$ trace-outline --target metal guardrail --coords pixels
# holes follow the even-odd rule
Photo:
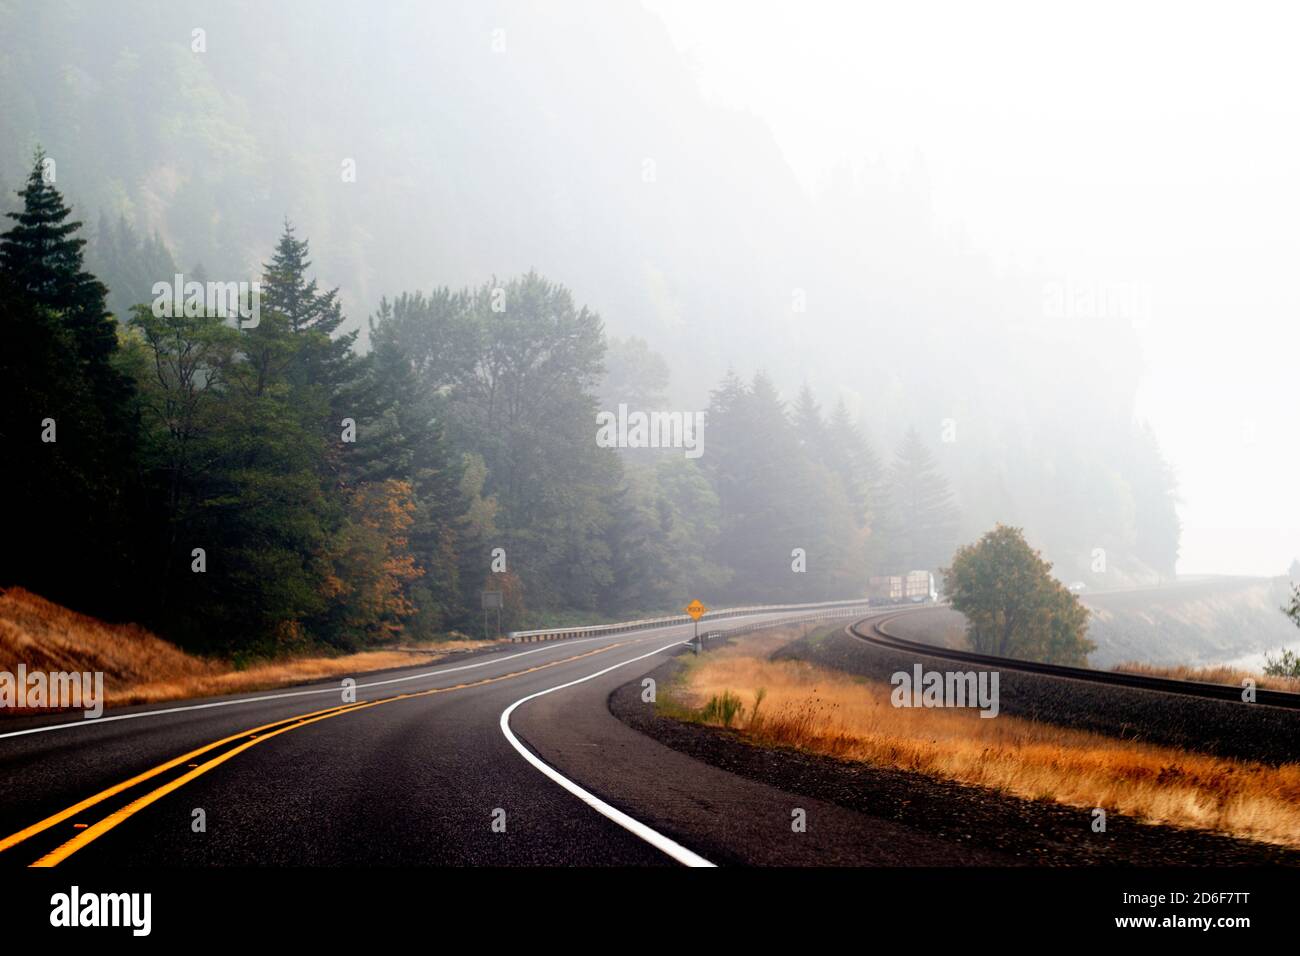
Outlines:
[[[805,604],[751,606],[710,611],[700,617],[701,622],[761,614],[781,614],[786,612],[799,615],[788,623],[796,623],[850,615],[868,611],[867,598]],[[686,614],[611,624],[578,627],[515,631],[508,632],[508,637],[512,642],[520,643],[619,634],[690,623],[692,619]],[[747,629],[732,629],[727,633],[744,633]],[[773,622],[765,621],[758,623],[766,627]]]

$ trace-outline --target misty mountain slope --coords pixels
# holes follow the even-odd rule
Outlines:
[[[717,312],[760,318],[761,282],[783,256],[781,224],[804,203],[768,132],[754,120],[705,108],[656,20],[631,5],[386,5],[383,14],[320,16],[313,4],[231,5],[232,15],[205,27],[202,3],[84,9],[78,4],[44,6],[30,21],[21,3],[7,16],[8,96],[28,88],[6,115],[5,179],[15,185],[37,139],[61,162],[61,182],[75,200],[91,209],[120,207],[144,230],[159,228],[183,265],[201,262],[211,274],[254,270],[286,214],[314,239],[321,271],[339,283],[354,316],[371,308],[381,293],[540,269],[597,304],[612,326],[654,336],[685,330],[702,347],[720,323]],[[193,28],[206,29],[207,52],[190,52]],[[36,38],[53,32],[69,39],[56,52]],[[356,160],[356,182],[341,182],[343,160]],[[503,30],[504,53],[493,53],[494,30]],[[643,182],[646,160],[653,163],[654,182]]]
[[[805,380],[827,402],[844,396],[887,460],[909,425],[933,446],[958,495],[965,540],[999,521],[1021,524],[1066,574],[1112,585],[1172,572],[1178,538],[1168,479],[1154,446],[1131,427],[1139,360],[1131,331],[1123,321],[1066,322],[1044,315],[1042,276],[998,275],[982,256],[934,229],[923,159],[901,174],[867,163],[844,169],[816,200],[803,193],[766,125],[753,116],[707,104],[660,21],[635,3],[391,3],[375,10],[342,4],[230,2],[218,17],[199,1],[112,5],[10,2],[0,9],[0,171],[7,188],[22,180],[38,141],[58,163],[58,182],[88,224],[124,216],[142,237],[158,232],[181,268],[232,281],[256,276],[287,216],[311,239],[315,272],[340,292],[354,328],[385,294],[513,276],[535,268],[600,313],[610,334],[643,336],[672,368],[671,402],[698,409],[725,370],[766,368],[788,396]]]

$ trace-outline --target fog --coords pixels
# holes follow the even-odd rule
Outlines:
[[[1131,310],[1143,364],[1133,413],[1150,421],[1179,478],[1183,573],[1278,574],[1300,551],[1295,355],[1300,354],[1300,288],[1291,277],[1300,255],[1300,178],[1299,64],[1292,52],[1294,12],[1282,4],[1223,9],[1164,4],[1100,3],[1069,10],[1037,3],[948,4],[717,2],[646,1],[664,19],[710,102],[752,112],[767,123],[806,193],[820,195],[838,165],[869,160],[903,171],[920,162],[928,173],[929,201],[935,227],[985,253],[1002,274],[1022,268],[1086,283],[1144,288],[1150,307]]]
[[[131,5],[83,11],[77,4],[12,4],[1,14],[2,182],[11,198],[39,142],[59,163],[59,184],[88,225],[124,218],[140,236],[158,234],[179,267],[229,281],[258,274],[287,216],[312,243],[313,268],[324,286],[339,286],[349,328],[363,328],[384,295],[479,283],[536,269],[600,315],[617,351],[641,337],[669,366],[666,408],[700,410],[729,367],[745,379],[766,370],[788,401],[806,383],[826,409],[842,399],[886,463],[910,427],[932,448],[961,505],[961,541],[1003,521],[1019,525],[1072,578],[1109,551],[1116,584],[1136,583],[1177,572],[1279,575],[1300,552],[1295,425],[1300,189],[1300,89],[1284,8],[1234,11],[1233,21],[1186,7],[1101,4],[1066,13],[1022,5],[679,3],[336,3]],[[1183,529],[1179,544],[1159,511],[1175,493]],[[639,386],[611,379],[601,397],[616,403]],[[110,281],[120,307],[148,296]],[[1155,443],[1177,481],[1166,482]]]

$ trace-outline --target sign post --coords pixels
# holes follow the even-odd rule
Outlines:
[[[701,650],[698,626],[699,619],[709,610],[697,599],[695,599],[683,609],[694,620],[694,637],[695,653],[698,654]]]

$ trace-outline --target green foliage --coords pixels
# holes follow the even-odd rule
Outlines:
[[[413,425],[423,411],[409,406],[409,382],[371,356],[361,359],[350,350],[355,334],[336,335],[342,319],[334,292],[321,293],[308,270],[307,247],[287,226],[264,278],[262,317],[256,328],[238,331],[217,317],[155,316],[146,306],[135,309],[126,362],[137,379],[142,469],[154,508],[147,514],[155,600],[151,617],[169,632],[199,646],[222,646],[234,639],[269,654],[312,641],[350,648],[389,638],[415,613],[413,592],[425,576],[424,558],[454,585],[455,573],[429,493],[437,481],[437,432]],[[339,413],[345,407],[376,440],[359,446],[342,442]],[[194,570],[194,548],[205,551],[206,569]]]
[[[865,585],[867,532],[853,486],[830,454],[835,445],[810,394],[805,394],[796,409],[797,425],[768,377],[760,373],[748,385],[731,372],[713,393],[707,415],[707,450],[701,462],[719,500],[718,540],[710,559],[731,572],[730,596],[739,601],[812,601],[838,593],[861,593]],[[795,571],[795,548],[804,551],[807,570]]]
[[[652,410],[664,408],[670,379],[669,365],[663,356],[652,350],[644,339],[635,336],[624,339],[614,338],[609,339],[605,360],[605,376],[600,390],[602,408],[615,409],[620,402],[635,410]]]
[[[1276,659],[1271,655],[1266,655],[1264,668],[1265,675],[1294,678],[1300,678],[1300,654],[1285,648],[1280,651],[1279,655]]]
[[[158,317],[142,305],[133,314],[132,364],[138,375],[143,470],[157,508],[152,553],[157,602],[155,614],[172,631],[199,645],[232,633],[268,648],[297,640],[304,621],[324,611],[325,546],[335,526],[329,500],[315,468],[323,455],[323,439],[304,421],[294,388],[266,367],[248,359],[250,333],[238,332],[216,317]],[[203,548],[207,567],[201,574],[193,570],[193,549]],[[275,348],[290,354],[295,343],[286,337]],[[274,333],[259,327],[263,343]]]
[[[119,369],[117,329],[105,306],[106,287],[83,268],[84,239],[57,189],[43,177],[44,154],[38,151],[25,187],[19,193],[23,208],[7,215],[16,224],[0,237],[0,439],[6,451],[0,493],[10,513],[0,573],[6,581],[21,581],[57,600],[77,597],[85,608],[112,613],[130,604],[131,563],[137,552],[131,541],[130,515],[137,506],[130,379]],[[74,585],[66,571],[72,550],[87,574]]]
[[[194,55],[185,40],[205,7],[190,0],[162,4],[0,3],[0,149],[6,173],[25,172],[35,130],[65,165],[82,210],[105,211],[89,260],[110,289],[110,310],[124,317],[171,258],[156,239],[166,235],[180,262],[204,262],[224,277],[237,274],[279,234],[282,210],[295,209],[312,234],[318,269],[363,308],[406,275],[465,275],[479,263],[537,261],[535,223],[553,224],[545,249],[549,269],[608,310],[612,329],[645,333],[672,363],[678,389],[727,358],[745,367],[778,360],[781,381],[816,360],[818,396],[840,386],[860,388],[870,401],[861,414],[881,442],[905,426],[961,411],[962,442],[944,450],[943,464],[968,534],[1002,520],[1027,528],[1068,578],[1119,584],[1171,573],[1179,542],[1171,479],[1152,444],[1129,427],[1138,368],[1128,323],[1075,323],[1028,337],[1012,315],[1019,283],[998,281],[924,226],[925,212],[885,177],[838,177],[823,203],[786,205],[781,229],[764,222],[752,188],[718,188],[720,183],[790,183],[778,150],[754,149],[751,135],[722,135],[692,158],[661,158],[677,170],[675,200],[647,214],[644,194],[601,172],[622,167],[627,141],[672,140],[674,128],[718,125],[687,83],[642,83],[672,47],[636,28],[638,5],[604,4],[588,12],[618,44],[588,44],[539,5],[522,5],[512,16],[522,34],[548,30],[573,70],[539,74],[533,95],[519,97],[514,83],[481,83],[479,49],[462,38],[481,26],[475,5],[395,4],[376,14],[376,29],[359,34],[345,17],[316,17],[310,2],[233,3],[209,55]],[[771,283],[802,249],[821,260],[823,318],[794,327],[772,307]],[[836,469],[869,536],[867,561],[880,573],[902,571],[886,548],[889,516],[871,468]],[[605,395],[661,395],[665,362],[648,346],[625,339],[610,344]],[[569,76],[601,76],[579,98],[590,113],[608,98],[629,107],[575,138],[551,135],[553,105],[571,94]],[[417,330],[446,383],[465,365],[461,338],[432,321]],[[348,118],[346,141],[384,145],[361,163],[360,180],[341,187],[320,157],[339,157],[340,117]],[[321,425],[370,415],[347,392],[330,389]],[[504,151],[490,116],[501,116],[539,148]],[[832,210],[854,242],[829,242],[821,210]],[[919,284],[899,257],[931,265],[945,280]],[[1099,545],[1108,551],[1107,579],[1089,577],[1089,553]],[[407,97],[438,104],[436,121],[402,105]],[[315,377],[324,357],[303,351],[303,371]],[[634,222],[634,235],[614,242],[612,224]],[[383,71],[339,68],[383,59]],[[907,302],[905,322],[881,305]],[[399,169],[384,157],[425,157]],[[483,450],[450,436],[455,451]],[[120,236],[124,216],[140,237]],[[347,325],[327,334],[339,347]],[[832,432],[838,411],[826,401]]]
[[[82,266],[83,241],[63,199],[41,176],[39,153],[13,227],[0,240],[0,316],[8,347],[0,355],[0,435],[13,455],[1,489],[19,517],[0,574],[80,608],[115,607],[192,646],[262,656],[315,643],[350,649],[408,634],[421,640],[480,627],[479,591],[505,591],[504,623],[660,613],[697,596],[716,603],[811,601],[863,593],[868,573],[938,566],[951,553],[957,518],[947,480],[915,432],[908,432],[888,473],[841,401],[826,414],[807,384],[790,407],[762,372],[746,383],[730,372],[710,397],[704,458],[620,452],[596,446],[597,395],[644,410],[663,406],[668,364],[639,338],[606,343],[602,320],[564,287],[533,273],[457,291],[445,288],[382,300],[369,321],[369,351],[361,351],[334,289],[324,289],[313,274],[309,244],[286,222],[263,272],[260,324],[240,330],[213,316],[156,316],[148,306],[126,307],[151,278],[170,278],[172,260],[157,236],[141,241],[122,217],[114,228],[102,217],[95,253],[112,280],[124,330],[107,314],[105,286]],[[1031,627],[1017,619],[1004,642],[1045,659],[1080,659],[1087,649],[1070,597],[1039,587]],[[1169,486],[1152,443],[1134,445],[1154,501],[1167,500]],[[69,541],[75,541],[95,571],[70,579],[63,571]],[[1169,523],[1157,515],[1149,532],[1137,531],[1155,563]],[[58,443],[36,441],[45,417],[58,420]],[[490,570],[494,548],[506,549],[508,572]],[[741,710],[719,699],[718,718],[730,722]],[[357,442],[342,440],[343,419],[355,422]]]
[[[974,544],[960,547],[945,573],[945,588],[954,608],[966,616],[968,636],[973,649],[981,653],[1063,664],[1084,665],[1094,645],[1085,637],[1089,613],[1074,595],[1050,574],[1051,566],[1029,547],[1019,529],[999,525]]]
[[[265,264],[262,279],[262,310],[279,318],[296,338],[290,377],[296,385],[318,389],[329,399],[334,411],[348,410],[340,399],[355,398],[346,388],[356,378],[359,359],[352,350],[359,331],[340,332],[344,317],[338,298],[338,289],[321,290],[316,279],[307,275],[311,265],[308,239],[296,239],[293,224],[286,222],[271,261]]]
[[[384,341],[408,364],[425,395],[442,395],[452,444],[482,460],[485,470],[482,494],[494,501],[494,546],[505,547],[511,569],[523,583],[530,608],[597,609],[613,584],[608,536],[622,471],[617,457],[594,446],[595,401],[594,392],[603,371],[604,337],[600,317],[576,305],[568,289],[531,274],[502,282],[493,280],[472,291],[408,295],[382,305],[376,327],[387,330]],[[487,555],[475,551],[477,574],[466,574],[466,588],[478,589],[488,566]],[[468,594],[466,603],[477,608],[477,594]]]
[[[915,429],[909,428],[898,448],[894,463],[889,472],[886,512],[882,530],[890,537],[888,565],[897,571],[935,569],[948,561],[955,547],[959,516],[947,481]]]
[[[738,695],[728,689],[719,695],[713,695],[700,711],[699,717],[704,722],[720,722],[725,727],[729,728],[744,712],[744,705]]]
[[[88,262],[110,290],[107,301],[109,309],[120,321],[127,322],[134,306],[153,299],[153,285],[160,281],[172,281],[175,274],[179,271],[170,251],[156,231],[147,237],[139,237],[124,215],[120,215],[115,225],[110,222],[107,215],[101,214],[93,243],[88,248]]]
[[[870,524],[881,512],[885,503],[884,470],[876,451],[849,415],[842,399],[834,406],[824,431],[822,459],[844,482],[860,524]]]

